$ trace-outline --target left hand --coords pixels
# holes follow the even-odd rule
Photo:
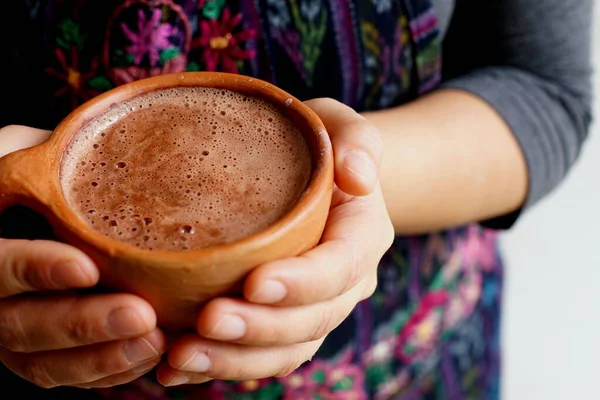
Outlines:
[[[199,316],[197,329],[200,336],[190,335],[179,339],[170,350],[167,361],[163,362],[158,369],[158,380],[168,387],[188,383],[202,383],[213,379],[232,380],[245,380],[286,376],[312,357],[317,351],[328,334],[347,318],[357,303],[371,296],[377,286],[377,266],[382,256],[391,245],[394,233],[378,182],[378,171],[383,151],[383,144],[375,127],[349,107],[330,99],[315,99],[306,103],[321,117],[331,138],[335,156],[335,189],[329,216],[320,244],[315,248],[300,256],[276,261],[259,266],[249,274],[244,285],[244,299],[218,298],[208,303]]]

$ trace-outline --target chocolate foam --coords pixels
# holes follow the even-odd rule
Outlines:
[[[115,106],[86,125],[73,139],[63,160],[61,182],[66,199],[75,211],[92,227],[106,236],[143,249],[178,251],[194,250],[235,241],[265,229],[283,216],[295,203],[307,185],[311,172],[311,159],[308,147],[300,131],[272,104],[260,99],[221,89],[180,87],[152,92]]]

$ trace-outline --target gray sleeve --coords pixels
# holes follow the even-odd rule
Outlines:
[[[465,90],[478,96],[490,104],[507,122],[520,145],[528,166],[529,178],[528,196],[523,209],[530,207],[558,185],[576,159],[586,138],[591,119],[591,50],[592,0],[457,0],[456,8],[444,42],[444,87]],[[510,227],[523,210],[483,222],[486,226],[500,229]]]

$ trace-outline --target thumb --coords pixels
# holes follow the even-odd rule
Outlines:
[[[0,129],[0,158],[10,153],[37,145],[45,141],[50,135],[52,131],[38,129],[19,125],[10,125]]]
[[[379,169],[383,152],[383,143],[377,129],[362,116],[349,107],[333,99],[322,98],[310,100],[305,103],[319,116],[328,132],[332,143],[335,159],[335,177],[336,185],[344,192],[350,195],[361,196],[370,194],[377,185]]]

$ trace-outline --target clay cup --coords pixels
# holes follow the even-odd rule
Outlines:
[[[240,296],[244,277],[255,267],[264,263],[301,254],[317,245],[323,232],[330,206],[333,186],[333,154],[330,141],[324,126],[316,114],[301,102],[281,89],[261,80],[234,74],[203,72],[191,72],[153,77],[120,86],[89,101],[75,110],[60,123],[47,141],[39,145],[10,154],[0,159],[0,212],[13,205],[26,206],[43,215],[51,224],[58,239],[82,250],[95,261],[101,272],[99,288],[110,291],[134,293],[147,300],[156,309],[159,327],[171,331],[194,329],[199,311],[207,301],[218,296]],[[61,166],[71,139],[90,121],[116,104],[149,92],[182,86],[205,87],[229,90],[260,98],[272,103],[300,129],[310,149],[312,161],[312,173],[306,188],[297,202],[283,217],[264,230],[235,242],[188,252],[144,250],[107,237],[93,229],[69,206],[61,186]]]

